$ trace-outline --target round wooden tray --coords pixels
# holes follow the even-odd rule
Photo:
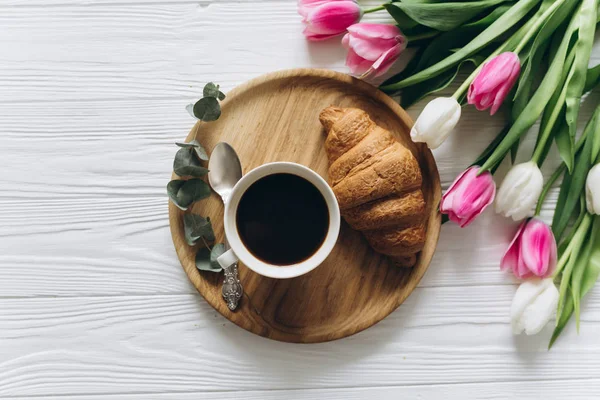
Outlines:
[[[248,82],[232,90],[222,105],[222,117],[216,122],[195,124],[186,141],[197,139],[209,152],[220,141],[228,142],[237,150],[245,173],[264,163],[275,161],[291,161],[306,165],[327,179],[328,164],[324,148],[325,135],[318,119],[319,111],[328,106],[357,107],[367,111],[376,123],[394,133],[400,142],[411,150],[419,161],[423,176],[423,190],[430,214],[426,243],[415,267],[410,269],[397,268],[371,249],[361,235],[343,223],[337,245],[326,261],[310,273],[294,279],[278,280],[263,277],[240,265],[240,276],[245,293],[236,312],[229,311],[221,296],[223,273],[200,272],[196,269],[194,259],[197,249],[186,244],[183,231],[183,212],[170,202],[169,209],[170,227],[177,254],[190,280],[208,303],[233,323],[253,333],[279,341],[311,343],[328,341],[348,336],[365,329],[383,319],[401,304],[414,289],[428,268],[437,243],[441,222],[437,209],[441,195],[439,176],[433,156],[426,146],[412,143],[409,136],[412,120],[397,103],[371,85],[346,75],[326,70],[298,69],[271,73]],[[218,241],[223,240],[223,205],[216,194],[193,205],[192,212],[211,218]]]

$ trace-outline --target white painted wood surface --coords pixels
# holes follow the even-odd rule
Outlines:
[[[108,399],[288,399],[509,398],[580,399],[597,398],[600,388],[600,290],[595,289],[584,304],[582,331],[578,337],[571,326],[551,352],[546,351],[551,326],[536,337],[512,337],[507,314],[516,283],[498,270],[498,261],[516,225],[488,211],[466,231],[451,225],[444,226],[435,260],[420,286],[404,305],[383,322],[353,337],[326,344],[294,345],[266,340],[239,329],[214,312],[193,289],[179,265],[169,235],[165,189],[176,147],[172,143],[183,138],[194,123],[183,107],[198,96],[204,83],[212,79],[227,90],[250,78],[279,68],[320,67],[343,71],[344,50],[336,43],[308,44],[303,38],[294,0],[189,0],[177,1],[113,0],[0,0],[0,398]],[[445,187],[483,149],[502,125],[502,117],[490,118],[467,107],[456,135],[435,153]],[[586,100],[581,121],[585,122],[598,98],[595,93]],[[549,220],[556,197],[555,190],[542,215]],[[526,158],[534,138],[529,136],[520,154]],[[408,111],[415,117],[423,107],[423,102]],[[384,13],[368,16],[369,20],[386,20]],[[548,170],[557,163],[556,155],[548,161]],[[595,51],[593,65],[599,61],[600,51]]]

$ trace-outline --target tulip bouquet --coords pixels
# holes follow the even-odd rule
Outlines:
[[[379,88],[388,94],[401,95],[401,104],[406,107],[427,96],[446,88],[460,75],[459,71],[470,67],[472,71],[451,96],[434,98],[425,107],[411,130],[412,139],[434,148],[440,147],[460,120],[462,106],[472,105],[493,115],[502,108],[506,109],[507,124],[471,166],[458,176],[443,196],[439,209],[447,219],[465,227],[495,201],[496,212],[521,223],[500,264],[502,270],[510,271],[522,282],[516,292],[511,309],[511,319],[514,333],[536,334],[556,315],[556,327],[550,342],[551,346],[574,313],[578,329],[581,299],[593,286],[600,273],[600,106],[576,141],[576,127],[582,97],[600,82],[600,66],[588,68],[599,12],[600,0],[490,0],[445,2],[434,0],[397,0],[366,10],[353,0],[299,0],[299,10],[306,25],[305,34],[309,40],[322,40],[342,35],[341,44],[348,49],[346,63],[352,73],[363,78],[385,74],[407,46],[416,47],[416,54],[403,71],[385,81]],[[529,161],[514,165],[497,190],[493,175],[509,153],[513,164],[522,138],[538,120],[537,141]],[[549,190],[562,176],[562,182],[551,228],[537,217]],[[554,142],[563,162],[546,182],[540,170]],[[372,24],[359,22],[364,14],[386,10],[397,24]]]

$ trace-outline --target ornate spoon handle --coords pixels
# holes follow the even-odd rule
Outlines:
[[[222,289],[222,295],[226,302],[229,309],[233,312],[237,307],[238,303],[241,298],[243,294],[243,290],[238,274],[238,266],[236,262],[234,264],[224,269],[224,275],[225,277]]]

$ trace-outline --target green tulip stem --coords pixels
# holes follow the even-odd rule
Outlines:
[[[557,315],[561,315],[564,306],[567,290],[570,285],[571,277],[580,252],[592,221],[591,215],[586,213],[577,230],[577,232],[569,244],[568,248],[561,257],[562,262],[564,257],[567,259],[566,264],[559,262],[557,266],[555,276],[561,271],[562,273],[559,290],[559,302],[557,310]],[[567,252],[569,253],[567,257],[565,257]]]
[[[558,0],[549,7],[535,22],[531,28],[527,30],[522,38],[517,45],[514,51],[517,55],[521,51],[538,31],[545,22],[564,1],[565,0]],[[499,54],[506,49],[510,39],[509,39],[495,51],[473,71],[452,96],[454,98],[458,101],[476,77],[484,65]]]
[[[546,183],[541,194],[537,204],[535,212],[535,216],[539,215],[541,211],[542,206],[549,191],[558,178],[563,174],[567,166],[565,162],[563,161],[549,179]],[[575,145],[575,153],[577,154],[584,144],[587,133],[585,130],[584,132],[578,140]]]
[[[525,47],[546,21],[554,12],[565,0],[558,0],[553,3],[536,21],[531,29],[529,29],[516,47],[514,53],[518,54]]]
[[[552,186],[555,182],[562,174],[566,168],[566,164],[563,162],[553,174],[546,183],[541,194],[537,204],[535,212],[535,216],[538,216],[540,214],[543,203],[548,193]]]
[[[385,9],[386,8],[382,5],[369,9],[363,10],[363,14],[366,14],[375,12],[380,11]]]
[[[434,30],[430,31],[428,31],[423,33],[417,34],[411,36],[405,35],[406,39],[408,43],[419,40],[431,38],[437,36],[441,32]]]
[[[495,51],[470,74],[469,76],[461,85],[452,96],[452,97],[458,101],[462,97],[464,93],[469,87],[472,82],[477,76],[480,71],[485,64],[499,54],[504,48],[506,44],[504,44]]]

